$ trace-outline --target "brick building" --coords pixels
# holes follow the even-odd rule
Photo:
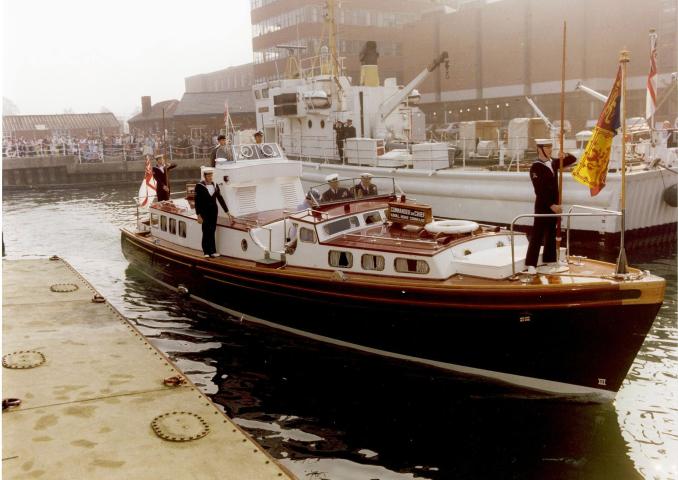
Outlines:
[[[113,114],[109,113],[66,114],[44,115],[11,115],[3,116],[3,136],[15,138],[34,139],[41,139],[59,136],[78,138],[84,138],[90,136],[108,136],[120,134],[122,130],[120,123]]]
[[[194,138],[212,134],[224,128],[224,115],[225,105],[227,101],[231,118],[236,129],[242,130],[256,128],[254,99],[251,87],[246,89],[214,92],[185,92],[173,115],[173,123],[176,135],[187,135]]]
[[[433,73],[419,88],[428,124],[482,119],[501,120],[535,115],[524,98],[529,95],[552,121],[560,118],[560,103],[563,21],[567,21],[566,86],[566,116],[575,130],[583,129],[588,121],[597,119],[603,104],[575,88],[578,82],[607,95],[616,75],[619,52],[625,48],[631,52],[631,61],[628,65],[627,116],[644,116],[646,84],[649,67],[649,29],[656,29],[658,36],[658,72],[659,98],[678,66],[678,0],[598,0],[594,2],[579,0],[543,2],[529,0],[469,1],[449,2],[453,7],[439,7],[437,11],[425,14],[422,19],[405,27],[405,35],[409,40],[404,46],[406,81],[412,78],[441,50],[450,52],[451,72],[448,80],[441,71]],[[657,112],[656,121],[675,118],[678,106],[675,92]]]
[[[162,135],[164,127],[170,135],[174,130],[174,119],[173,121],[174,112],[179,104],[179,100],[167,100],[152,104],[150,96],[142,96],[141,101],[142,111],[128,120],[129,132],[134,135],[140,135],[153,133]]]
[[[253,64],[250,63],[241,65],[229,67],[218,71],[200,74],[185,78],[185,92],[189,93],[202,92],[220,92],[232,90],[239,90],[252,88],[253,80]]]

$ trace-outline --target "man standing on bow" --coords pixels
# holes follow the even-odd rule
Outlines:
[[[534,214],[562,214],[562,208],[559,202],[559,193],[557,176],[560,165],[560,160],[551,158],[552,144],[551,139],[536,139],[538,158],[531,166],[530,175],[536,197],[534,207]],[[526,257],[525,263],[528,273],[535,274],[541,245],[544,244],[543,256],[543,263],[553,263],[557,262],[556,241],[557,217],[535,217]],[[567,166],[575,163],[576,159],[572,154],[564,154],[563,165]]]
[[[162,201],[169,200],[170,196],[170,188],[168,175],[168,171],[176,167],[176,164],[167,164],[166,166],[164,155],[156,155],[156,164],[152,170],[153,176],[156,182],[157,201]]]

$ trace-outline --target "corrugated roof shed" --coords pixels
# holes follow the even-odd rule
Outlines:
[[[206,115],[223,114],[225,102],[228,101],[229,109],[231,114],[240,113],[253,113],[255,109],[254,95],[251,89],[245,89],[241,90],[236,90],[216,92],[185,92],[174,114],[175,117],[197,115]]]
[[[179,103],[175,98],[171,100],[162,101],[152,105],[151,110],[147,115],[140,113],[129,119],[128,123],[151,120],[161,120],[163,117],[163,108],[164,110],[164,118],[167,120],[172,118]]]
[[[18,131],[45,130],[64,130],[87,129],[110,128],[120,128],[120,123],[111,112],[107,113],[67,114],[43,115],[15,115],[3,116],[3,131],[7,132]]]

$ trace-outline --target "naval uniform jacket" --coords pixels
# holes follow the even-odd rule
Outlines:
[[[362,183],[358,183],[354,188],[356,198],[360,198],[368,196],[374,196],[378,194],[377,188],[375,184],[370,183],[367,189]]]
[[[339,200],[348,199],[352,197],[350,191],[346,188],[340,187],[335,191],[330,188],[322,194],[321,201],[324,202],[329,202]]]
[[[552,169],[547,163],[537,159],[532,165],[530,169],[530,176],[534,189],[536,197],[534,207],[534,213],[539,214],[552,214],[551,205],[558,204],[558,183],[557,174],[559,167],[559,159],[550,159]],[[572,154],[566,154],[563,160],[565,167],[572,164],[577,160]]]
[[[169,190],[169,188],[167,176],[167,172],[172,169],[176,167],[176,164],[166,164],[162,170],[159,165],[155,165],[152,169],[153,176],[156,181],[156,189],[158,201],[169,200],[169,191],[165,191],[164,187],[167,186]]]
[[[216,223],[218,212],[217,201],[220,203],[225,212],[228,212],[228,208],[217,184],[213,182],[215,190],[213,195],[211,196],[204,180],[195,185],[195,208],[196,214],[201,216],[204,221],[212,222]]]

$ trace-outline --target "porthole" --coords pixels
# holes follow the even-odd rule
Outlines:
[[[321,129],[324,129],[325,127],[325,122],[326,121],[322,120],[321,119],[320,124]]]
[[[309,119],[307,123],[309,129],[311,129],[313,124],[312,122],[313,121]]]
[[[247,251],[248,247],[248,244],[246,239],[243,239],[241,242],[241,248],[243,252]]]

